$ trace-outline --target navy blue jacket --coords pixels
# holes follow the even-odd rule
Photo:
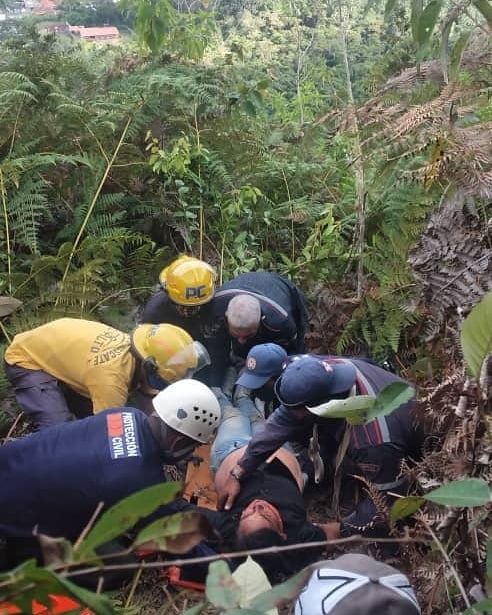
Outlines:
[[[168,293],[164,290],[160,290],[150,297],[145,305],[139,321],[144,324],[156,324],[165,323],[180,327],[189,333],[193,339],[202,343],[210,353],[210,344],[215,342],[216,336],[213,326],[212,313],[212,306],[210,302],[201,306],[199,311],[196,315],[189,317],[185,317],[180,314],[176,308],[176,304],[169,298]],[[195,378],[211,386],[220,386],[218,380],[211,382],[211,371],[210,367],[205,367],[196,373]],[[221,342],[226,343],[225,339]]]
[[[344,461],[344,474],[360,475],[380,487],[380,491],[398,491],[398,477],[402,459],[416,459],[420,458],[423,432],[412,413],[414,401],[402,405],[385,417],[376,419],[368,424],[350,427],[350,439]],[[239,464],[247,473],[251,473],[279,447],[287,441],[299,442],[306,445],[312,433],[313,424],[317,422],[319,440],[326,462],[333,464],[345,430],[345,421],[341,419],[326,419],[310,414],[300,417],[282,405],[269,416],[264,428],[253,436]],[[371,362],[361,359],[349,359],[341,357],[325,356],[328,361],[351,361],[357,371],[357,393],[377,395],[386,385],[403,379]],[[377,511],[364,499],[349,518],[356,534],[370,522]],[[345,526],[345,534],[350,533]]]
[[[308,317],[306,301],[302,291],[289,280],[275,273],[261,271],[242,274],[224,284],[215,294],[211,304],[214,329],[211,333],[207,348],[211,354],[214,385],[220,386],[222,377],[229,360],[229,354],[231,350],[236,357],[246,358],[248,352],[254,345],[270,342],[277,343],[291,353],[304,352],[304,338]],[[250,294],[260,301],[262,315],[259,329],[256,335],[242,345],[228,335],[225,315],[230,299],[239,294]]]
[[[185,317],[180,314],[176,308],[176,304],[171,300],[165,290],[160,290],[150,297],[145,305],[139,321],[144,324],[156,324],[165,323],[180,327],[188,332],[193,339],[205,344],[207,336],[206,332],[208,320],[211,316],[211,307],[209,303],[200,306],[200,310],[195,317]]]
[[[62,536],[72,541],[76,539],[87,524],[99,503],[103,501],[105,510],[125,497],[142,489],[165,481],[158,444],[151,432],[146,415],[135,408],[115,408],[81,420],[60,424],[3,445],[0,452],[0,537],[29,537],[36,526],[37,532],[53,536]],[[174,512],[164,505],[159,511],[159,517]]]

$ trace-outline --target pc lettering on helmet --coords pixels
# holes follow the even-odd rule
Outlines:
[[[162,287],[167,293],[172,302],[183,308],[195,308],[207,303],[213,298],[215,291],[215,285],[217,276],[215,270],[205,262],[193,257],[185,256],[181,256],[164,269],[162,271],[159,277],[160,283]]]

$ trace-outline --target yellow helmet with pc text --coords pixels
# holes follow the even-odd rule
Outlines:
[[[210,357],[204,346],[199,342],[194,341],[184,329],[170,324],[141,324],[135,328],[131,334],[131,339],[133,350],[142,361],[150,388],[161,390],[169,384],[185,378],[191,378],[196,372],[210,363]]]
[[[184,306],[198,306],[207,303],[213,298],[215,290],[215,284],[217,276],[213,267],[203,261],[196,258],[183,255],[176,259],[167,267],[161,271],[159,278],[160,284],[167,292],[171,300],[175,303]]]

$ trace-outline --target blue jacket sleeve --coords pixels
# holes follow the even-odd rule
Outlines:
[[[150,298],[144,306],[142,314],[140,318],[140,322],[146,324],[158,324],[164,322],[169,322],[169,297],[165,291],[161,290],[156,293],[152,296]]]

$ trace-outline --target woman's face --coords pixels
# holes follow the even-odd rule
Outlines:
[[[278,509],[267,501],[260,499],[255,499],[244,509],[241,515],[239,523],[238,532],[242,535],[248,535],[254,532],[264,529],[272,530],[278,533],[284,537],[282,520]]]

